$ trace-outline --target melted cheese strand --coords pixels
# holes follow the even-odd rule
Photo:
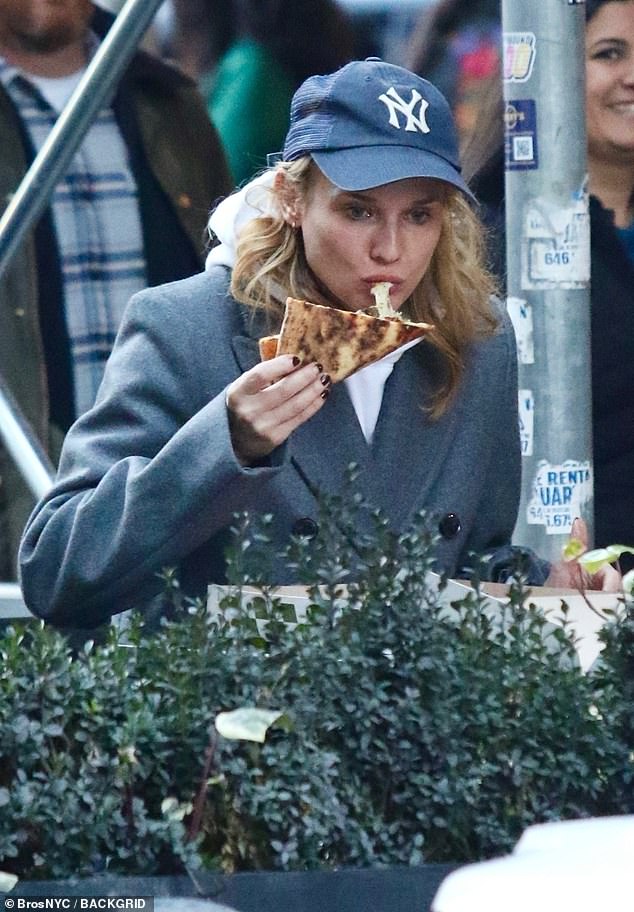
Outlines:
[[[390,290],[393,284],[389,282],[378,282],[371,287],[371,293],[374,298],[378,317],[383,318],[396,316],[390,304]]]

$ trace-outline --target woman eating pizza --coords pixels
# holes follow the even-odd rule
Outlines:
[[[208,583],[224,581],[226,543],[234,515],[240,511],[271,515],[272,550],[282,549],[294,535],[319,535],[318,495],[342,491],[350,463],[356,463],[358,491],[382,512],[396,532],[406,531],[423,509],[439,531],[435,566],[453,576],[465,573],[475,555],[486,555],[491,578],[505,579],[518,549],[510,545],[519,503],[520,471],[515,343],[512,328],[482,262],[481,230],[460,172],[454,126],[447,102],[433,85],[401,67],[373,59],[352,62],[331,75],[310,77],[294,95],[286,144],[278,162],[215,209],[210,225],[218,241],[202,275],[137,294],[130,302],[95,406],[74,425],[66,439],[57,480],[30,518],[21,547],[21,577],[26,603],[33,612],[58,624],[93,626],[161,591],[160,569],[177,566],[182,590],[203,595]],[[279,334],[287,298],[310,303],[295,319],[290,350],[280,337],[272,357],[261,361],[259,340]],[[386,351],[382,341],[398,313],[408,325],[422,324],[417,336]],[[524,564],[531,583],[543,583],[552,568],[527,552]],[[377,291],[388,291],[393,318],[372,317]],[[271,557],[271,583],[293,583],[289,568]],[[605,587],[615,584],[608,569],[588,583]],[[332,367],[346,358],[349,369],[331,377]]]

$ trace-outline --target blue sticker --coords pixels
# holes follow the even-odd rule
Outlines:
[[[535,101],[531,99],[517,99],[507,102],[504,115],[505,127],[505,169],[510,170],[529,170],[538,168],[538,151],[537,140],[536,107]]]

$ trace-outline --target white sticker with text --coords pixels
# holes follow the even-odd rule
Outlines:
[[[525,300],[517,297],[508,297],[507,302],[507,309],[512,322],[516,338],[519,364],[534,364],[533,324],[533,314],[531,305]]]
[[[551,464],[542,459],[538,464],[532,487],[531,498],[527,507],[527,523],[544,525],[548,534],[569,534],[574,518],[586,516],[588,505],[592,502],[593,486],[593,476],[591,464],[587,461],[568,460],[560,464]]]
[[[505,32],[503,36],[503,78],[506,83],[524,83],[530,79],[533,69],[536,53],[536,35],[532,32]]]
[[[534,412],[535,408],[533,390],[521,389],[518,392],[518,403],[521,449],[522,456],[533,456],[534,427]]]
[[[528,204],[524,220],[522,244],[522,269],[521,284],[523,289],[545,289],[549,288],[570,289],[584,287],[590,282],[590,240],[589,217],[586,197],[584,193],[572,206],[566,207],[540,199],[531,200]]]

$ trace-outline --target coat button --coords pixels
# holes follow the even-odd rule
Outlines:
[[[444,539],[452,539],[457,536],[461,529],[461,524],[459,516],[451,511],[442,517],[438,525],[439,532]]]
[[[316,536],[319,530],[318,524],[311,517],[302,517],[294,522],[291,530],[293,535],[299,537],[312,538]]]

